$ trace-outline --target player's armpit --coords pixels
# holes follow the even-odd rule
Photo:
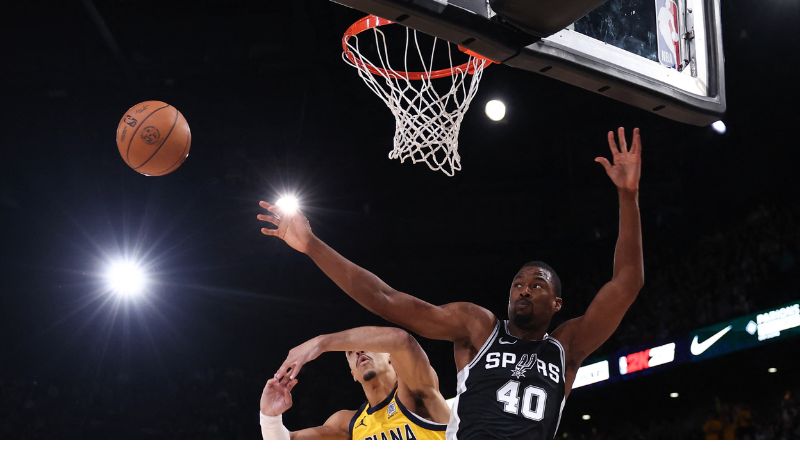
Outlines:
[[[352,410],[341,410],[330,416],[323,425],[319,426],[291,432],[291,440],[349,440],[351,436],[349,432],[349,424],[356,412]]]
[[[598,292],[584,315],[567,321],[560,325],[552,334],[557,339],[563,343],[565,347],[567,362],[578,365],[608,339],[618,327],[622,319],[638,294],[638,290],[631,290],[613,280],[606,283]]]

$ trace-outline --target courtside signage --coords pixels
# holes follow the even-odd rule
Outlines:
[[[573,389],[609,380],[616,381],[632,374],[645,374],[654,367],[689,363],[716,357],[800,335],[800,300],[776,308],[746,315],[731,320],[695,330],[688,337],[661,345],[634,352],[616,352],[616,364],[610,364],[608,358],[582,366],[577,373]]]

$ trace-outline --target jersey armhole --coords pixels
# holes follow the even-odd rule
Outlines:
[[[498,336],[499,330],[500,320],[496,318],[495,326],[494,326],[493,330],[488,337],[473,359],[464,367],[466,368],[472,368],[476,364],[489,348],[494,340]]]
[[[353,441],[353,433],[355,422],[357,419],[362,413],[366,408],[368,403],[364,402],[356,411],[352,418],[351,419],[348,427],[349,439]]]
[[[446,431],[447,428],[447,424],[443,424],[431,421],[420,416],[408,409],[406,407],[400,400],[398,397],[394,397],[396,402],[401,411],[408,419],[419,427],[433,431]]]

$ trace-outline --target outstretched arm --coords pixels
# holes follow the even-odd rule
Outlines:
[[[608,143],[612,154],[613,164],[605,158],[599,157],[595,159],[604,169],[617,188],[619,201],[619,234],[615,249],[613,276],[598,292],[583,316],[565,322],[552,334],[565,343],[569,351],[568,359],[574,364],[578,364],[606,341],[617,328],[627,310],[635,300],[644,282],[642,239],[638,198],[641,169],[641,141],[638,127],[634,129],[632,145],[628,148],[626,141],[624,128],[618,128],[619,145],[618,147],[613,132],[608,132]]]
[[[291,432],[282,424],[282,413],[289,409],[292,405],[291,391],[298,382],[287,378],[281,381],[271,378],[264,387],[260,402],[260,422],[263,440],[287,440],[330,439],[349,439],[349,422],[356,411],[342,410],[330,416],[323,425]]]
[[[336,333],[318,336],[292,349],[274,377],[279,381],[288,376],[292,381],[297,377],[302,367],[308,362],[315,359],[322,353],[332,351],[357,351],[361,350],[374,352],[389,353],[399,380],[399,393],[402,397],[403,403],[412,407],[417,400],[423,401],[431,419],[437,422],[446,423],[449,419],[449,409],[439,390],[437,374],[430,364],[428,357],[415,338],[402,329],[390,327],[373,327],[355,328]]]
[[[257,219],[274,225],[278,228],[262,228],[261,232],[266,235],[280,238],[293,248],[309,256],[324,273],[352,298],[368,310],[387,320],[424,337],[435,339],[453,341],[470,341],[479,347],[494,325],[494,317],[488,310],[471,303],[453,303],[441,306],[436,306],[411,295],[395,290],[375,275],[345,258],[314,235],[307,219],[302,213],[284,214],[275,206],[262,200],[259,205],[270,213],[259,214]]]

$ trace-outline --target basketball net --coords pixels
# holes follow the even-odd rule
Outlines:
[[[385,34],[378,27],[394,22],[374,16],[367,16],[352,25],[345,33],[342,41],[344,61],[358,70],[359,75],[369,88],[384,101],[396,119],[394,146],[388,155],[390,159],[400,159],[401,163],[409,159],[414,163],[425,162],[431,170],[438,170],[450,176],[461,170],[460,156],[458,152],[458,137],[462,120],[476,94],[484,68],[489,65],[490,61],[459,47],[469,58],[467,62],[460,65],[453,65],[451,44],[445,41],[450,68],[433,70],[433,63],[439,38],[423,37],[434,40],[430,56],[423,55],[417,31],[405,27],[405,50],[400,64],[390,62]],[[370,60],[360,52],[359,33],[372,29],[376,53]],[[422,71],[409,71],[409,62],[414,67],[422,68]],[[370,34],[366,33],[360,37],[365,40]],[[433,81],[441,79],[435,86]]]

